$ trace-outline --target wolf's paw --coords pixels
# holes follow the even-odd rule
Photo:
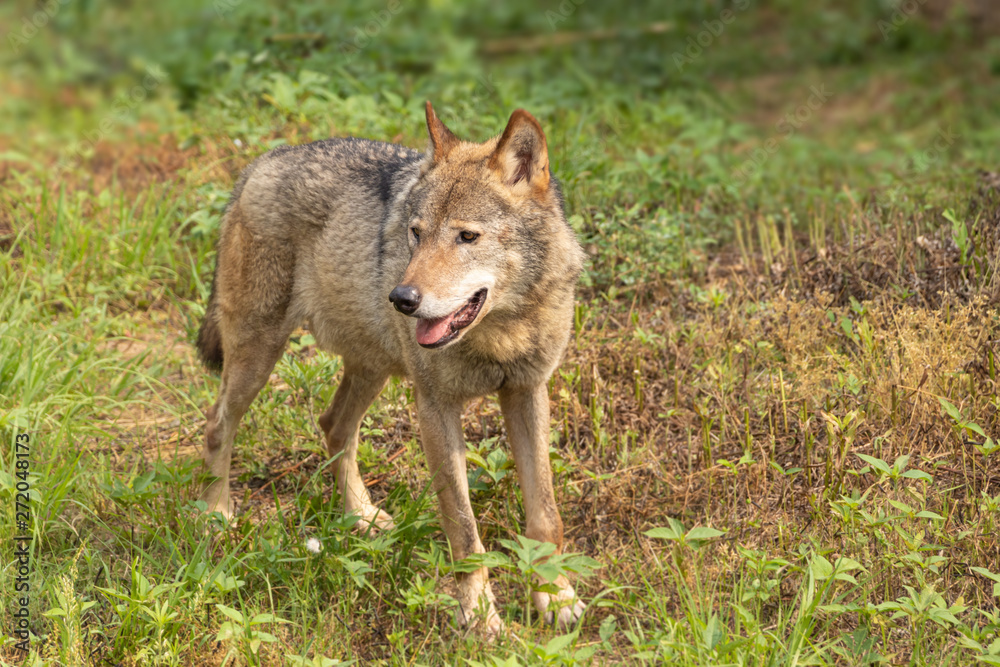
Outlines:
[[[388,513],[374,505],[365,505],[356,509],[350,511],[350,513],[357,514],[360,518],[358,522],[354,525],[354,530],[363,533],[368,532],[370,529],[373,533],[381,530],[388,531],[394,528],[395,524],[392,516]]]
[[[232,521],[234,514],[234,505],[230,497],[227,480],[224,485],[217,480],[205,485],[198,499],[205,502],[207,506],[206,513],[219,512],[228,522]]]
[[[467,628],[479,634],[489,641],[493,640],[504,631],[505,625],[495,608],[495,597],[485,576],[474,573],[458,584],[458,593],[457,598],[459,602],[456,621],[459,626]]]
[[[486,610],[473,609],[471,613],[466,613],[461,605],[458,611],[458,625],[479,634],[489,641],[496,639],[505,629],[505,625],[495,608],[491,600]]]
[[[559,592],[553,594],[537,591],[532,591],[532,598],[539,613],[543,615],[545,622],[550,625],[557,623],[559,628],[563,630],[569,630],[577,623],[584,613],[585,605],[582,600],[578,599],[574,590],[565,577],[560,577],[553,583],[560,588]]]

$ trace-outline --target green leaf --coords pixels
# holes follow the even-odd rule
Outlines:
[[[484,567],[490,568],[509,567],[512,565],[510,558],[501,552],[491,551],[490,552],[470,554],[465,558],[454,563],[452,570],[456,572],[472,572]]]
[[[242,626],[236,626],[231,622],[228,621],[223,623],[217,635],[216,641],[225,641],[237,635],[242,635],[243,631]]]
[[[244,624],[244,617],[242,613],[234,609],[222,604],[216,604],[215,606],[225,615],[240,624]]]
[[[675,524],[669,527],[659,527],[648,530],[644,534],[649,537],[656,539],[673,540],[681,540],[684,536],[684,529],[682,525],[677,522]],[[680,530],[677,529],[679,525]]]
[[[857,561],[847,557],[839,557],[834,565],[837,572],[847,572],[855,570],[867,571],[862,564]]]
[[[924,518],[936,520],[944,520],[944,517],[938,514],[931,511],[924,510],[919,512],[914,516],[920,518]]]
[[[932,609],[929,614],[931,619],[943,626],[947,623],[956,626],[961,625],[961,623],[950,611],[943,609]]]
[[[810,563],[810,570],[815,578],[822,581],[829,579],[833,574],[833,566],[827,558],[817,554]]]
[[[850,319],[846,317],[841,317],[841,327],[846,335],[853,338],[853,325]]]
[[[888,474],[891,470],[890,466],[884,461],[875,457],[862,454],[857,454],[858,457],[883,474]]]
[[[262,613],[257,615],[251,620],[250,625],[256,625],[268,623],[287,623],[290,621],[277,617],[270,613]]]
[[[946,412],[956,423],[963,421],[963,417],[957,407],[942,397],[939,397],[939,401]]]
[[[706,540],[715,538],[725,534],[725,531],[721,531],[710,527],[697,527],[692,529],[686,534],[685,539],[690,540]]]
[[[933,480],[932,476],[925,472],[920,470],[914,469],[905,471],[902,475],[903,478],[912,479],[921,479],[928,482],[932,482]]]
[[[889,500],[889,504],[895,508],[907,514],[913,514],[913,508],[907,504],[901,501]]]
[[[1000,583],[1000,575],[992,573],[992,572],[984,568],[980,567],[972,567],[971,570],[994,581]]]
[[[983,645],[969,637],[960,634],[956,639],[958,644],[964,648],[968,648],[980,652],[984,651]]]
[[[595,571],[603,567],[602,563],[588,556],[580,554],[564,554],[560,562],[561,567],[582,577],[588,577]]]
[[[602,642],[607,642],[614,633],[616,629],[617,621],[615,616],[609,614],[601,624],[599,628],[599,635]]]
[[[898,471],[904,469],[907,465],[911,457],[909,454],[904,454],[897,457],[893,463],[892,468]]]
[[[967,422],[963,424],[964,428],[977,434],[984,438],[988,437],[983,429],[977,424],[971,422]]]
[[[644,532],[645,535],[651,538],[660,539],[677,539],[678,537],[672,529],[665,527],[657,527]]]
[[[555,637],[546,644],[545,649],[546,654],[551,656],[558,654],[570,645],[576,638],[576,632]]]
[[[542,562],[534,565],[534,572],[545,580],[551,583],[555,581],[561,573],[561,568],[549,562]]]
[[[466,456],[467,460],[479,466],[485,470],[488,466],[486,460],[480,455],[474,451],[470,450],[466,452]]]

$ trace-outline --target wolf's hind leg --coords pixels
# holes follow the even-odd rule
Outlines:
[[[232,449],[237,426],[253,400],[267,381],[287,342],[287,334],[272,331],[270,335],[262,335],[252,344],[248,341],[238,346],[226,346],[219,399],[208,412],[204,459],[211,477],[204,486],[200,498],[207,503],[209,512],[217,510],[228,518],[232,516],[233,507],[231,502],[229,477]]]
[[[393,526],[392,517],[374,504],[360,474],[357,461],[359,438],[359,427],[368,408],[381,391],[387,379],[387,374],[351,364],[345,360],[344,376],[329,407],[319,420],[320,427],[326,435],[328,452],[333,457],[337,457],[333,464],[339,491],[342,495],[345,513],[356,513],[362,518],[358,525],[364,529],[371,526],[388,529]]]
[[[274,236],[263,236],[253,233],[246,223],[259,218],[268,219],[268,213],[248,215],[241,199],[228,210],[222,226],[210,311],[206,316],[216,318],[209,327],[217,337],[222,353],[222,380],[218,400],[208,413],[204,459],[213,478],[204,485],[200,498],[208,504],[208,510],[231,516],[232,508],[229,485],[230,460],[236,428],[253,400],[264,385],[287,343],[288,337],[296,324],[288,315],[294,281],[295,258],[293,245]],[[217,349],[209,360],[217,361]]]

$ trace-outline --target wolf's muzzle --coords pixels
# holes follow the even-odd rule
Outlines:
[[[415,287],[406,285],[400,285],[395,287],[389,295],[389,299],[397,310],[406,315],[412,315],[419,307],[421,300],[421,294]]]

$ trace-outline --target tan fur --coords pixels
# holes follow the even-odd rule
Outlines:
[[[461,417],[464,402],[489,393],[498,393],[524,499],[528,537],[562,546],[562,524],[554,497],[548,454],[549,407],[546,383],[563,355],[571,331],[574,287],[582,266],[582,252],[563,215],[561,194],[549,171],[546,141],[537,120],[521,109],[514,112],[503,135],[480,144],[461,141],[442,124],[428,102],[427,123],[431,146],[425,156],[398,146],[362,140],[333,140],[270,152],[248,168],[236,188],[222,225],[213,295],[198,340],[206,363],[223,363],[219,400],[208,412],[205,459],[212,478],[201,495],[211,509],[230,515],[229,468],[235,428],[282,354],[291,331],[305,321],[322,348],[343,355],[345,372],[331,405],[320,419],[346,511],[359,514],[363,525],[391,528],[392,518],[373,504],[357,467],[358,430],[365,411],[391,375],[409,377],[414,384],[422,444],[441,509],[441,522],[456,560],[484,550],[469,500]],[[458,578],[461,623],[476,618],[488,634],[501,628],[485,568]],[[559,595],[534,594],[539,610],[568,627],[583,611],[568,581],[559,580]],[[460,322],[465,311],[472,323],[448,333],[434,350],[417,344],[417,320]],[[398,286],[421,298],[411,318],[395,310],[388,298]],[[552,600],[565,606],[549,610]]]

